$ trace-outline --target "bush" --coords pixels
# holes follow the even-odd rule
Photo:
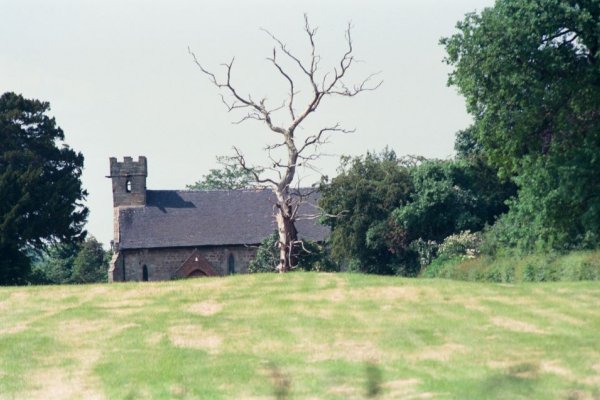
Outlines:
[[[439,248],[439,244],[433,240],[426,241],[420,238],[410,243],[409,248],[413,251],[418,255],[418,261],[421,268],[422,269],[431,264],[437,255]]]
[[[421,276],[432,278],[443,278],[472,281],[502,282],[506,283],[521,282],[568,281],[593,280],[600,280],[600,250],[594,251],[576,251],[566,254],[553,253],[522,255],[506,255],[494,258],[484,255],[471,259],[457,258],[445,259],[441,257],[435,260],[422,272]]]
[[[480,249],[482,241],[482,234],[479,232],[472,233],[468,230],[446,237],[439,247],[438,256],[445,259],[460,258],[458,259],[474,258],[480,254]]]
[[[276,268],[279,262],[278,237],[276,231],[263,240],[258,248],[255,259],[250,262],[248,268],[248,273],[277,272]]]
[[[304,241],[298,253],[298,260],[297,269],[308,271],[339,271],[339,266],[331,260],[327,246],[316,242],[308,241]],[[251,261],[248,267],[248,273],[278,272],[276,268],[279,262],[278,236],[276,231],[262,241],[258,249],[255,259]]]

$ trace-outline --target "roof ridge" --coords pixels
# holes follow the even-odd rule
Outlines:
[[[272,191],[272,189],[268,188],[245,188],[241,189],[148,189],[147,192],[171,192],[188,193],[192,193],[221,192],[258,192],[267,190]]]

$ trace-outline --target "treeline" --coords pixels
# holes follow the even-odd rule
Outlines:
[[[28,284],[69,284],[106,282],[108,275],[108,267],[113,252],[104,250],[102,244],[93,237],[88,237],[84,242],[78,243],[61,242],[48,245],[44,251],[40,251],[30,254],[32,261],[31,271],[25,279]]]
[[[326,214],[322,222],[331,227],[332,232],[329,244],[333,260],[346,269],[370,273],[415,276],[448,246],[443,245],[450,240],[460,241],[466,252],[479,239],[473,234],[494,223],[498,215],[507,212],[506,200],[516,193],[515,184],[499,179],[495,170],[478,157],[467,158],[463,155],[453,160],[432,160],[409,158],[398,159],[393,151],[386,149],[380,153],[368,153],[364,156],[343,159],[339,175],[322,183],[320,205]]]

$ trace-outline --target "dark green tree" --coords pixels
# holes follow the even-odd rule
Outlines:
[[[73,268],[70,280],[73,283],[85,283],[106,282],[108,275],[108,266],[110,254],[104,251],[101,243],[97,241],[94,237],[90,237],[82,244],[78,253],[73,262]]]
[[[216,160],[224,167],[220,169],[210,169],[208,174],[202,176],[200,180],[191,185],[187,185],[187,189],[198,190],[207,190],[222,189],[227,190],[251,188],[257,184],[253,174],[262,172],[255,168],[243,168],[234,160],[229,157],[219,156]]]
[[[503,176],[512,176],[519,187],[519,194],[506,218],[519,224],[516,228],[510,222],[509,242],[530,249],[541,244],[562,248],[574,245],[584,237],[593,238],[600,234],[600,145],[600,25],[600,1],[548,0],[497,0],[494,6],[486,9],[480,14],[469,14],[457,25],[458,33],[442,40],[448,53],[447,62],[454,68],[449,80],[466,97],[468,110],[474,117],[474,137]]]
[[[55,119],[46,115],[50,108],[47,102],[26,99],[19,95],[8,92],[0,97],[0,284],[19,284],[25,282],[30,269],[30,261],[26,255],[29,248],[43,248],[48,241],[71,242],[81,240],[85,235],[83,228],[88,212],[82,202],[87,194],[80,183],[84,157],[60,142],[64,139],[63,131],[56,124]]]
[[[63,284],[70,283],[73,270],[73,263],[80,249],[80,243],[54,243],[47,247],[40,257],[32,262],[32,270],[27,283],[36,284]]]
[[[279,253],[277,232],[274,232],[262,241],[257,251],[256,257],[249,263],[248,272],[253,273],[277,272],[276,268],[279,261],[278,257]]]
[[[323,222],[332,228],[331,241],[332,256],[335,260],[363,272],[387,274],[397,273],[400,265],[405,261],[403,253],[397,243],[403,243],[403,239],[396,230],[390,217],[393,210],[407,204],[412,190],[412,183],[408,167],[400,163],[392,150],[386,149],[380,153],[368,153],[364,156],[352,158],[344,157],[338,175],[329,182],[325,181],[321,186],[321,196],[320,205],[328,215]]]
[[[515,193],[514,185],[509,182],[501,182],[494,169],[490,167],[479,156],[468,159],[450,160],[428,160],[411,169],[411,174],[414,190],[410,197],[410,202],[394,211],[395,222],[404,229],[406,239],[410,242],[419,239],[441,243],[448,236],[465,230],[476,231],[482,230],[486,224],[492,224],[498,216],[507,211],[506,200]]]

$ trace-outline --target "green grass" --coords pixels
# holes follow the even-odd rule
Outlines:
[[[570,281],[586,280],[591,281],[600,281],[600,250],[574,251],[564,254],[552,252],[548,253],[521,255],[504,255],[492,258],[484,256],[470,259],[437,259],[422,272],[422,277],[435,277],[471,281],[502,282],[506,283],[523,282]]]
[[[281,276],[269,274],[158,283],[0,288],[0,399],[264,399],[287,396],[293,399],[363,399],[369,395],[387,399],[600,399],[600,284],[592,282],[507,285],[343,274],[294,273]]]

